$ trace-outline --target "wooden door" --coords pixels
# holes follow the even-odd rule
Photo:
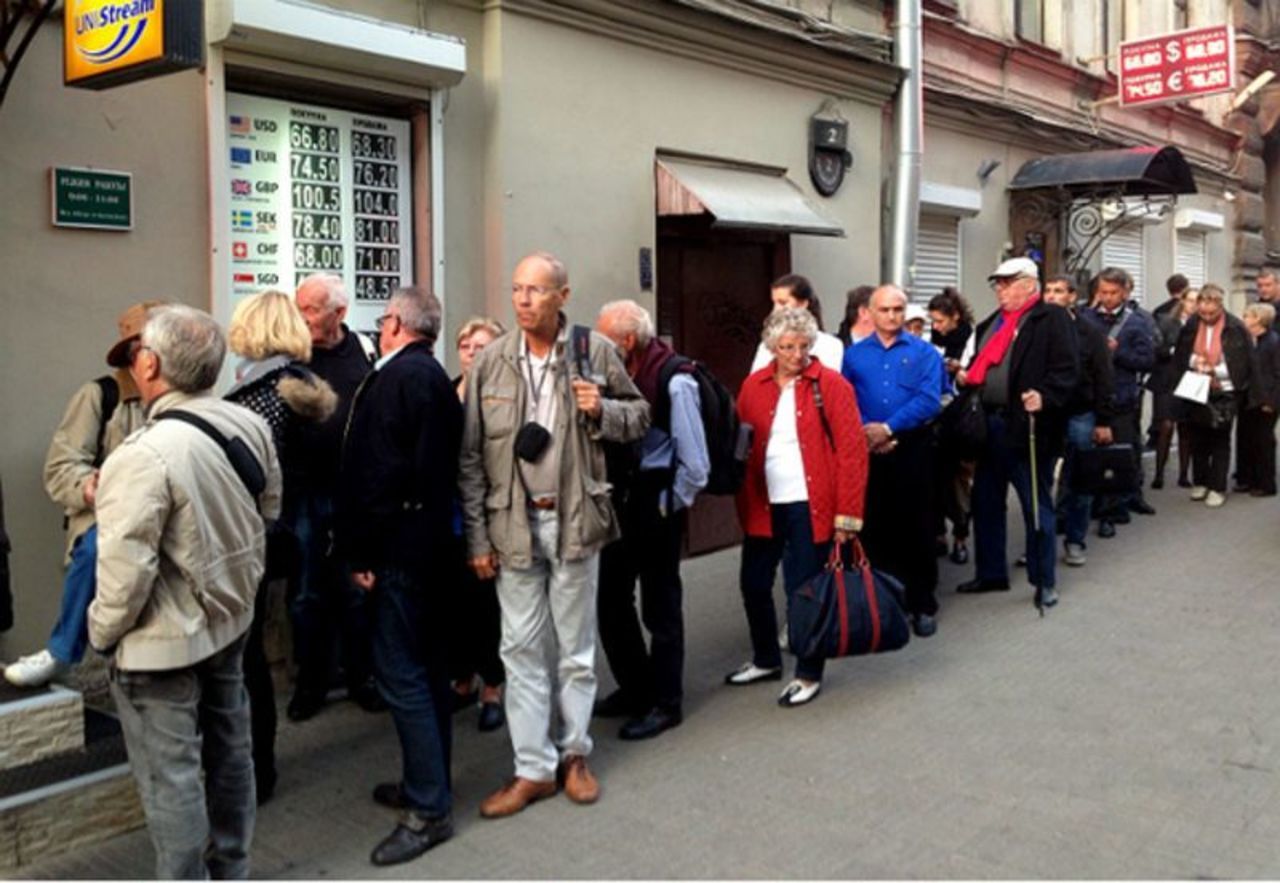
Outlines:
[[[657,332],[668,337],[679,352],[703,362],[735,395],[747,375],[760,338],[760,330],[770,308],[769,287],[772,280],[789,271],[789,239],[786,234],[714,231],[704,217],[659,218],[657,273]],[[686,540],[686,554],[693,555],[740,543],[741,534],[732,497],[702,495],[691,512]]]

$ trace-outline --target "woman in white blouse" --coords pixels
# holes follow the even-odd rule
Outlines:
[[[771,297],[774,313],[786,309],[807,309],[816,320],[818,331],[810,354],[824,366],[838,372],[842,371],[844,347],[839,338],[822,330],[821,306],[808,279],[799,274],[788,274],[777,279],[771,287]],[[757,349],[750,371],[755,372],[768,365],[773,359],[773,355],[762,342]]]

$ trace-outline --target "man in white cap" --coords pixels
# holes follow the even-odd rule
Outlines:
[[[1008,487],[1012,483],[1021,503],[1025,527],[1028,576],[1041,591],[1040,601],[1046,606],[1055,605],[1055,527],[1052,495],[1052,464],[1059,454],[1065,435],[1066,410],[1079,375],[1076,335],[1070,316],[1062,307],[1050,305],[1041,299],[1038,267],[1030,258],[1021,257],[1004,260],[990,276],[1000,308],[975,328],[975,358],[957,376],[958,385],[979,388],[986,419],[987,437],[976,468],[973,490],[973,510],[975,534],[975,578],[956,589],[963,593],[1009,590],[1006,538],[1006,506]],[[1038,467],[1033,478],[1030,428],[1035,423],[1035,462]],[[1033,480],[1038,493],[1038,520],[1032,505]]]

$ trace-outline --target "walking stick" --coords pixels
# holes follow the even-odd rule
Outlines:
[[[1029,425],[1030,457],[1030,469],[1033,531],[1031,544],[1028,549],[1028,572],[1032,571],[1033,555],[1038,553],[1040,527],[1036,431],[1036,414],[1028,411]],[[1045,612],[1042,584],[1042,576],[1038,565],[1034,568],[1036,573],[1034,603],[1039,614],[1043,619]]]

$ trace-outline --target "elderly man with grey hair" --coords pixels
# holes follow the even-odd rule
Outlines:
[[[619,689],[595,705],[596,716],[627,716],[618,736],[623,740],[636,740],[654,737],[682,722],[684,639],[680,558],[687,511],[710,478],[710,458],[703,424],[696,364],[656,336],[650,313],[631,299],[607,303],[600,312],[596,330],[614,342],[622,356],[627,373],[650,405],[651,426],[639,446],[618,446],[622,463],[610,472],[623,537],[605,548],[601,555],[599,593],[599,628],[601,641]],[[643,622],[651,636],[647,649],[634,599],[637,579],[640,585]]]
[[[130,371],[146,408],[146,422],[108,457],[102,468],[96,503],[99,534],[96,595],[89,609],[89,639],[94,649],[111,654],[110,684],[155,850],[159,878],[246,878],[256,810],[248,699],[243,680],[242,657],[265,562],[264,520],[279,515],[281,475],[268,424],[253,412],[210,395],[225,355],[224,335],[208,314],[186,306],[168,306],[151,311]]]
[[[333,541],[342,438],[355,392],[369,372],[376,353],[368,338],[345,325],[348,298],[342,277],[330,274],[314,274],[302,280],[294,297],[312,336],[312,352],[309,368],[332,387],[338,398],[338,406],[327,420],[299,427],[300,442],[291,459],[298,464],[296,493],[291,492],[285,518],[297,535],[302,553],[298,576],[290,586],[290,614],[297,671],[295,691],[286,709],[290,720],[308,720],[323,708],[329,688],[335,646],[342,646],[342,666],[349,697],[366,710],[377,711],[385,708],[373,683],[369,613],[366,596],[352,585],[346,564],[337,553]]]
[[[432,293],[417,287],[396,290],[377,323],[383,355],[356,395],[343,447],[338,534],[339,545],[357,586],[370,594],[373,620],[373,659],[376,681],[396,725],[403,761],[401,780],[376,786],[373,800],[404,812],[398,825],[374,850],[370,860],[379,866],[409,861],[453,835],[450,769],[452,701],[447,658],[448,593],[456,589],[447,576],[458,552],[452,526],[462,419],[461,407],[449,377],[431,352],[441,327],[441,304]]]

